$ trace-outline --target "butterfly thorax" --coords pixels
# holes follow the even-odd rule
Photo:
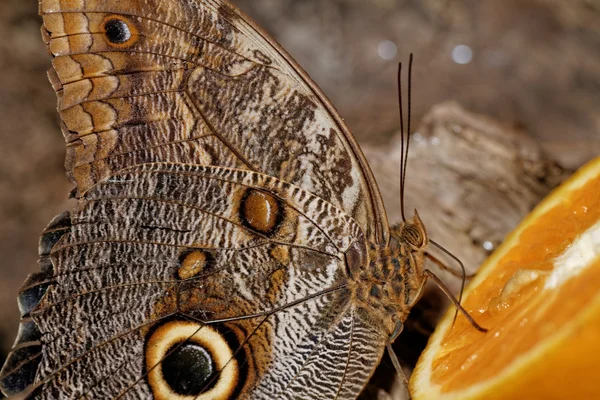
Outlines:
[[[416,212],[414,220],[410,222],[405,222],[391,228],[391,239],[389,245],[385,246],[373,245],[369,251],[369,262],[368,266],[357,271],[350,279],[350,284],[355,304],[363,309],[371,316],[374,323],[382,323],[387,331],[391,334],[396,326],[398,320],[405,321],[413,305],[417,302],[421,295],[424,279],[424,272],[423,263],[428,244],[427,234],[423,225]]]

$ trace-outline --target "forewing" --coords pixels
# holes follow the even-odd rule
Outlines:
[[[359,148],[340,117],[307,75],[270,39],[229,3],[218,0],[130,0],[42,0],[40,4],[44,22],[44,36],[54,59],[50,76],[59,98],[59,109],[68,146],[67,169],[80,194],[122,168],[148,162],[164,161],[235,167],[258,171],[296,185],[334,204],[356,220],[372,242],[384,243],[388,236],[387,220],[376,184]]]

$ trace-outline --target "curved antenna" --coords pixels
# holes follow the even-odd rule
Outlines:
[[[439,244],[434,241],[430,239],[429,242],[454,260],[459,264],[461,272],[460,276],[461,280],[461,286],[458,298],[458,303],[461,303],[465,285],[466,275],[466,270],[461,260],[449,251]],[[427,257],[443,269],[450,272],[456,276],[455,271],[451,269],[429,253],[425,253]],[[454,325],[458,314],[458,309],[456,309],[452,324]]]
[[[404,222],[406,221],[404,209],[404,197],[406,178],[406,172],[407,168],[410,137],[411,109],[411,101],[412,71],[413,55],[411,52],[409,59],[408,85],[407,124],[407,129],[405,133],[404,126],[403,103],[401,77],[402,63],[399,63],[397,81],[398,79],[398,94],[399,110],[401,133],[401,150],[400,173],[400,189],[401,211],[402,218]],[[405,135],[406,137],[406,147],[405,144]]]

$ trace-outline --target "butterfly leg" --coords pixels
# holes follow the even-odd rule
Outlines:
[[[487,329],[480,326],[462,306],[458,300],[454,297],[450,291],[436,275],[431,271],[426,269],[424,272],[430,278],[431,278],[440,289],[452,302],[461,314],[462,313],[469,322],[473,327],[481,332],[487,332]]]
[[[404,326],[402,322],[398,319],[396,322],[396,325],[386,344],[386,348],[396,371],[399,379],[400,384],[402,387],[403,399],[411,399],[408,389],[408,381],[406,376],[403,371],[399,361],[392,347],[392,345],[397,338],[401,333]]]

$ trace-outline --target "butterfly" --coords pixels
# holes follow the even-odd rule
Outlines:
[[[76,208],[55,217],[40,236],[40,271],[28,277],[17,298],[22,317],[15,345],[2,370],[0,382],[4,394],[40,399],[225,399],[234,398],[355,399],[361,392],[390,343],[399,335],[410,309],[420,297],[427,279],[438,279],[423,267],[430,240],[416,211],[412,219],[390,228],[377,184],[355,139],[324,94],[282,48],[232,5],[223,0],[41,0],[42,36],[53,56],[49,79],[57,94],[61,126],[67,144],[66,173],[75,186]]]

